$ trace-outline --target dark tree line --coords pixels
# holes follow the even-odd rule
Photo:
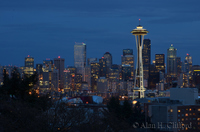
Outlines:
[[[142,124],[146,123],[146,122],[150,123],[150,118],[148,117],[145,118],[145,112],[142,111],[140,104],[140,102],[137,102],[134,107],[133,105],[132,107],[131,103],[127,100],[126,99],[123,103],[123,105],[120,105],[120,103],[119,99],[120,98],[112,97],[107,105],[108,111],[106,111],[105,115],[106,115],[104,121],[111,127],[113,131],[128,130],[132,131],[136,131],[137,130],[133,128],[133,124],[135,123],[137,124],[137,128],[140,128]]]
[[[91,107],[77,106],[71,106],[63,102],[58,101],[53,103],[49,100],[48,96],[38,96],[33,89],[37,82],[37,74],[33,74],[32,76],[26,76],[22,78],[16,67],[12,72],[10,78],[4,69],[3,74],[4,78],[3,82],[4,84],[0,88],[0,131],[46,131],[50,132],[57,131],[81,132],[90,131],[100,132],[104,131],[109,132],[114,132],[127,130],[134,131],[138,131],[133,128],[133,123],[137,122],[140,126],[143,122],[148,121],[145,117],[145,113],[141,109],[140,103],[138,103],[133,107],[126,99],[121,106],[118,98],[111,98],[106,107],[94,109],[89,108]],[[30,90],[32,94],[29,94]]]

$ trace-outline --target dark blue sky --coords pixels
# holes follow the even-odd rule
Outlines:
[[[141,25],[149,31],[149,33],[145,38],[151,39],[152,49],[152,60],[157,52],[166,54],[170,44],[174,44],[174,47],[177,48],[177,55],[183,60],[186,54],[189,53],[193,58],[193,64],[200,64],[200,31],[200,1],[196,0],[142,0],[135,1],[135,0],[81,0],[17,0],[0,0],[0,64],[5,65],[14,64],[12,65],[23,66],[24,64],[24,58],[29,55],[35,58],[35,64],[40,63],[47,58],[51,58],[52,59],[60,56],[65,59],[65,66],[69,65],[73,65],[73,47],[76,42],[86,42],[87,46],[87,58],[92,57],[101,58],[105,52],[109,51],[113,57],[113,63],[120,64],[121,62],[122,49],[129,48],[134,49],[134,55],[136,55],[135,37],[129,32],[138,25],[138,19],[141,18]]]

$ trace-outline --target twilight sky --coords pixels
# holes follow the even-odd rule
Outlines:
[[[151,39],[151,57],[153,61],[156,55],[154,54],[163,53],[167,56],[167,50],[172,43],[176,49],[177,47],[177,55],[183,60],[188,52],[193,58],[193,64],[200,64],[200,36],[200,7],[199,9],[200,1],[198,0],[131,0],[64,0],[0,0],[0,65],[9,65],[24,66],[24,58],[29,55],[35,58],[35,64],[40,63],[47,58],[53,59],[59,56],[65,59],[65,67],[74,65],[73,60],[73,49],[75,42],[86,42],[87,48],[87,58],[94,57],[100,58],[107,51],[113,55],[113,64],[120,64],[121,60],[122,50],[128,48],[134,49],[134,55],[136,55],[135,37],[130,33],[138,24],[138,20],[140,17],[142,26],[149,31],[149,34],[144,37]]]

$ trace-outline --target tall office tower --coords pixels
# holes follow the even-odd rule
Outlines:
[[[43,65],[41,64],[36,64],[36,71],[39,75],[40,74],[42,73],[42,69]]]
[[[189,65],[189,74],[191,74],[192,68],[192,56],[189,55],[189,54],[185,54],[188,56],[185,57],[185,61],[186,59]]]
[[[53,60],[51,60],[47,58],[46,60],[43,60],[43,65],[46,66],[53,65]]]
[[[104,92],[104,95],[105,95],[106,92],[107,92],[108,89],[108,81],[107,81],[107,78],[104,77],[101,77],[97,80],[97,91],[98,93],[102,93],[102,96]],[[104,96],[105,97],[105,96]]]
[[[98,91],[97,90],[97,79],[99,78],[99,74],[100,66],[98,62],[93,62],[90,64],[91,72],[91,90],[94,92]]]
[[[134,83],[133,96],[133,100],[134,98],[135,91],[139,91],[139,98],[144,98],[145,94],[144,96],[144,92],[146,89],[144,87],[144,83],[143,79],[144,81],[143,74],[143,62],[142,51],[143,45],[144,35],[147,35],[148,31],[145,29],[140,25],[135,28],[137,29],[134,29],[130,32],[135,36],[137,51],[137,60],[136,71]],[[138,77],[138,82],[136,85],[137,79]],[[135,87],[138,86],[139,88]],[[149,41],[145,42],[146,43]]]
[[[189,73],[189,64],[187,60],[184,60],[182,64],[182,72]]]
[[[131,78],[131,65],[122,65],[122,80],[125,81],[132,79]]]
[[[97,60],[97,58],[89,58],[88,57],[87,62],[88,67],[92,62],[96,62]]]
[[[77,69],[77,73],[80,74],[84,75],[84,68],[86,65],[86,44],[84,43],[75,43],[74,48],[74,65]]]
[[[91,71],[90,66],[86,66],[85,69],[85,82],[87,82],[88,90],[91,90]]]
[[[23,70],[24,70],[24,74],[29,75],[33,75],[34,71],[34,58],[29,56],[29,54],[26,58],[25,56],[25,66]]]
[[[38,86],[39,84],[39,83],[42,79],[43,81],[43,69],[42,71],[43,65],[41,64],[36,64],[36,70],[38,78]]]
[[[159,76],[160,72],[157,72],[157,70],[155,66],[156,65],[151,64],[150,69],[150,73],[148,83],[148,87],[149,89],[153,89],[156,88],[156,83],[160,82],[159,81]]]
[[[163,54],[155,54],[155,66],[157,71],[159,72],[160,71],[164,73],[165,75],[165,55]]]
[[[170,47],[167,51],[167,76],[170,77],[175,77],[173,78],[177,77],[177,65],[176,61],[177,57],[177,49],[174,48],[172,43]]]
[[[181,57],[177,57],[176,59],[177,67],[177,77],[179,77],[182,71],[182,66]]]
[[[187,52],[186,56],[187,55],[185,58],[185,60],[187,60],[189,67],[189,87],[192,87],[193,80],[192,75],[192,56],[190,56]]]
[[[69,66],[67,69],[70,74],[70,75],[65,76],[66,78],[66,82],[65,82],[67,86],[68,84],[68,88],[70,88],[70,91],[75,91],[75,75],[77,74],[76,71],[76,67],[72,66]]]
[[[131,67],[131,78],[129,79],[133,79],[134,77],[134,67],[135,63],[134,65],[134,59],[133,50],[131,49],[123,49],[123,56],[121,58],[121,64],[124,65],[130,65]]]
[[[144,43],[142,51],[143,66],[144,75],[144,79],[148,79],[149,77],[150,72],[151,58],[151,40],[149,39],[144,39]]]
[[[103,56],[100,60],[99,58],[99,63],[100,67],[99,76],[102,77],[106,77],[106,74],[108,74],[107,71],[107,65],[106,60]]]
[[[117,64],[113,64],[110,70],[109,75],[109,81],[114,82],[118,82],[119,80],[119,66]]]
[[[34,67],[34,58],[29,56],[29,54],[26,58],[25,56],[25,67]]]
[[[61,59],[59,55],[58,58],[54,58],[54,63],[57,70],[59,70],[59,88],[62,89],[64,88],[64,61],[65,61],[62,57]]]
[[[82,74],[76,74],[75,77],[75,90],[78,92],[80,92],[82,83]]]
[[[108,52],[107,52],[102,56],[106,59],[107,67],[110,68],[111,68],[112,64],[112,55]]]

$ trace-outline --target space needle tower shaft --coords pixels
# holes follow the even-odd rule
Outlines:
[[[137,54],[136,73],[135,71],[134,89],[133,90],[133,100],[134,98],[135,91],[138,91],[140,93],[139,96],[140,98],[144,98],[144,92],[146,89],[144,88],[143,75],[143,68],[142,55],[142,51],[143,45],[144,35],[147,35],[148,31],[146,29],[142,29],[144,28],[139,24],[136,28],[137,29],[133,29],[131,32],[135,37],[136,42]],[[138,82],[136,81],[138,78]],[[140,23],[140,18],[139,21]]]

